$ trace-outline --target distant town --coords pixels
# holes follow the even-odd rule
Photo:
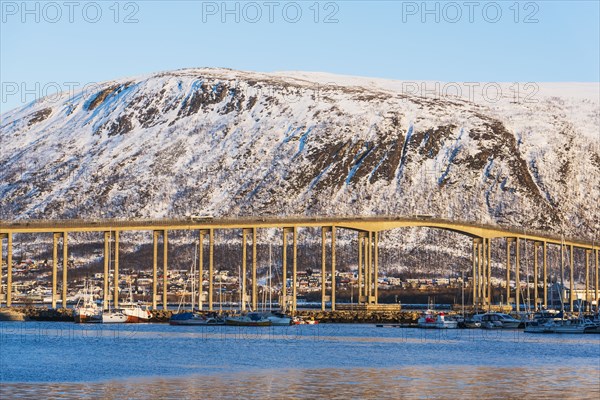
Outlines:
[[[461,303],[463,294],[467,303],[470,299],[471,277],[465,277],[463,285],[463,276],[451,277],[402,278],[382,275],[377,282],[379,291],[380,303],[427,303],[431,300],[440,303]],[[27,259],[13,264],[12,276],[13,282],[13,302],[25,304],[50,304],[52,300],[52,266],[50,262]],[[152,302],[152,270],[123,269],[119,275],[119,288],[120,298],[146,302]],[[67,303],[75,305],[82,296],[86,280],[95,298],[103,299],[103,273],[75,274],[78,266],[70,259],[68,268],[71,276],[68,283]],[[167,283],[169,303],[190,302],[192,294],[198,281],[196,272],[192,273],[189,269],[168,269]],[[240,281],[238,275],[228,270],[214,270],[214,301],[218,304],[233,306],[238,305],[241,299],[240,292]],[[297,271],[297,282],[298,304],[321,301],[321,272],[309,268]],[[348,303],[358,302],[358,275],[356,270],[336,271],[336,284],[337,302]],[[269,276],[264,274],[257,278],[259,303],[263,305],[267,303],[278,304],[281,291],[281,276],[274,271],[269,282]],[[561,285],[555,283],[550,286],[548,302],[554,304],[560,302],[560,298],[568,300],[568,288],[560,289]],[[501,297],[507,281],[492,276],[491,283],[494,292]],[[6,263],[2,264],[2,285],[0,285],[0,301],[6,301]],[[534,287],[533,283],[521,282],[522,299],[533,301],[533,294],[527,295],[528,288],[532,293]],[[203,272],[203,301],[208,301],[208,270]],[[157,285],[162,294],[163,275],[159,269]],[[585,289],[575,290],[577,299],[585,299]],[[57,299],[60,303],[62,283],[59,272]],[[325,281],[327,290],[331,289],[331,274],[327,273]],[[287,288],[292,288],[293,282],[289,276],[286,283]],[[114,274],[110,271],[109,282],[114,282]],[[251,286],[251,278],[247,277],[247,284]],[[515,283],[511,280],[511,289],[515,289]],[[501,298],[501,304],[507,300]]]

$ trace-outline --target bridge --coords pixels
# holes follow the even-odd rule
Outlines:
[[[242,293],[247,296],[247,257],[248,237],[251,237],[251,303],[253,309],[257,309],[257,244],[256,235],[258,229],[281,228],[283,243],[282,265],[284,281],[288,276],[287,254],[290,235],[292,248],[291,292],[288,296],[286,284],[282,285],[283,304],[292,312],[297,311],[297,233],[299,228],[321,228],[321,307],[324,311],[328,301],[333,311],[336,306],[336,236],[340,229],[356,232],[358,236],[358,278],[359,304],[378,304],[379,248],[379,234],[383,231],[411,227],[421,227],[439,229],[460,233],[472,240],[472,291],[473,305],[484,307],[492,304],[491,272],[492,268],[491,253],[492,241],[504,243],[506,248],[506,300],[511,299],[510,277],[511,271],[511,247],[515,245],[514,272],[516,287],[514,295],[515,304],[520,304],[520,284],[521,240],[533,242],[534,278],[534,298],[537,307],[539,280],[543,281],[543,305],[547,306],[548,294],[547,250],[550,245],[560,246],[561,261],[568,250],[570,277],[570,306],[573,311],[574,300],[574,251],[585,251],[585,299],[588,306],[594,301],[599,304],[599,284],[598,279],[600,243],[572,238],[567,238],[533,230],[509,228],[463,221],[455,221],[422,216],[407,218],[392,216],[364,217],[320,217],[215,219],[209,216],[187,219],[137,220],[127,219],[81,220],[46,220],[0,221],[0,240],[7,240],[7,282],[6,305],[11,306],[12,282],[12,258],[13,236],[17,234],[53,234],[52,307],[56,308],[58,257],[58,243],[62,240],[62,308],[67,306],[67,274],[68,234],[78,232],[104,232],[104,307],[109,308],[109,243],[114,242],[115,251],[114,268],[114,285],[118,287],[119,265],[119,234],[126,231],[153,231],[153,283],[152,308],[158,308],[158,243],[162,237],[163,265],[162,307],[167,309],[168,231],[197,231],[199,240],[199,287],[203,286],[205,239],[208,239],[208,310],[213,311],[214,275],[214,234],[216,230],[242,230]],[[328,296],[325,283],[328,267],[331,274],[331,288]],[[590,270],[591,260],[595,265],[593,292],[591,288]],[[118,291],[114,290],[113,305],[118,308]],[[0,246],[0,267],[3,259],[3,246]],[[198,304],[203,308],[201,293]],[[539,272],[540,257],[542,266],[541,277]],[[325,262],[330,251],[330,263]],[[242,300],[242,310],[247,302]]]

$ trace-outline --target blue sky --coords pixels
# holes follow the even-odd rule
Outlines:
[[[1,0],[0,52],[1,112],[5,111],[57,90],[117,78],[179,68],[208,66],[260,71],[302,70],[409,80],[478,81],[600,81],[600,1],[472,1],[443,2],[401,1],[276,1],[236,2],[208,1],[74,1],[70,7],[63,2],[7,1]]]

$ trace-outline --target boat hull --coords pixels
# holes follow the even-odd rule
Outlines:
[[[106,314],[106,313],[102,315],[102,323],[104,324],[108,324],[125,323],[127,320],[127,316],[123,314],[118,313],[116,314]]]
[[[244,321],[238,321],[227,319],[226,321],[226,325],[235,326],[250,326],[254,327],[265,326],[272,326],[272,325],[271,321],[254,321],[250,322]]]

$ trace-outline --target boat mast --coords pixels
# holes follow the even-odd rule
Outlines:
[[[462,280],[461,285],[462,291],[461,289],[462,307],[462,313],[463,319],[464,321],[465,313],[465,295],[464,291],[465,287],[464,282],[464,269],[462,272]]]
[[[531,313],[530,290],[530,276],[529,263],[528,252],[526,251],[525,252],[526,275],[527,283],[527,299],[526,314],[530,314]],[[524,239],[524,243],[525,249],[527,249],[527,239]]]
[[[561,305],[561,312],[563,315],[563,320],[564,318],[564,300],[562,294],[563,296],[564,286],[564,245],[565,247],[564,240],[564,235],[561,235],[561,249],[560,280],[560,284],[559,297]]]

